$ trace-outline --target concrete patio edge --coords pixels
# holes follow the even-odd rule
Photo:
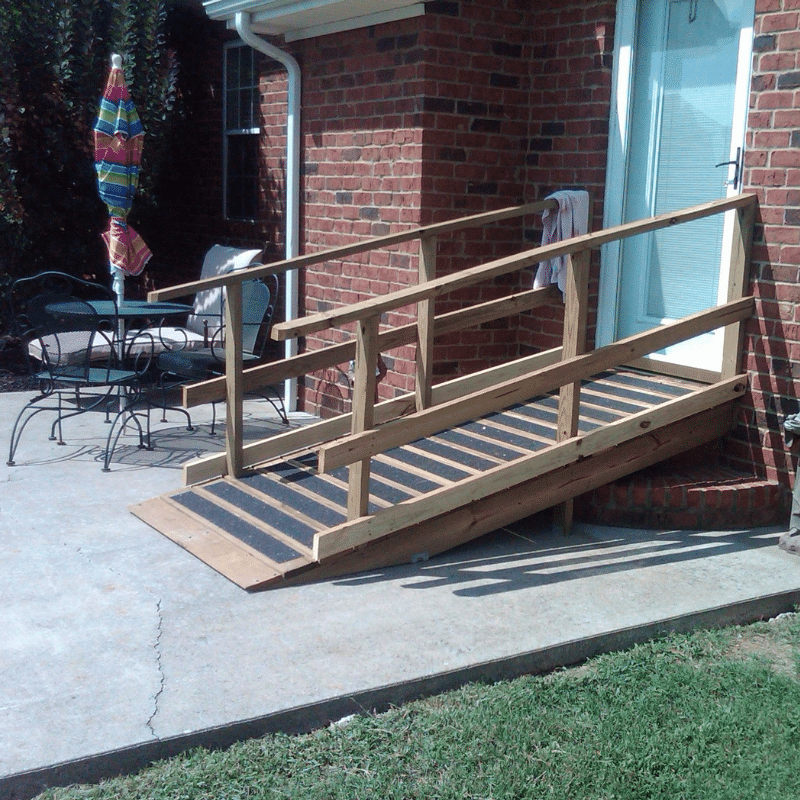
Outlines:
[[[391,707],[444,692],[474,682],[494,682],[531,674],[541,674],[563,666],[574,665],[599,654],[624,649],[662,635],[748,623],[770,618],[795,609],[800,603],[800,589],[762,596],[630,627],[620,628],[592,636],[477,664],[325,700],[186,734],[146,742],[36,769],[0,777],[0,795],[7,800],[26,800],[49,788],[62,787],[78,783],[96,783],[112,777],[134,773],[158,761],[178,755],[194,748],[221,749],[238,742],[272,733],[300,734],[313,730],[352,714],[378,713]]]

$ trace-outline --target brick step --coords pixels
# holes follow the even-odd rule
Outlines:
[[[779,483],[745,474],[725,466],[690,466],[678,470],[674,465],[669,468],[655,466],[599,488],[575,500],[576,519],[603,525],[665,530],[673,529],[694,530],[730,530],[788,524],[791,499],[791,491]]]

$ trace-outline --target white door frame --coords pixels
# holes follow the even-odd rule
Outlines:
[[[618,0],[615,30],[615,38],[609,130],[609,140],[604,209],[603,228],[621,224],[623,214],[624,191],[630,128],[630,115],[633,85],[633,60],[638,0]],[[599,287],[597,329],[596,336],[598,346],[614,342],[616,327],[616,316],[618,301],[621,241],[617,240],[603,246],[601,250],[601,269]]]
[[[604,200],[604,228],[622,224],[624,212],[624,190],[628,162],[633,86],[633,70],[637,21],[638,0],[618,0],[615,33],[614,62],[609,127],[609,141]],[[615,341],[616,321],[619,295],[620,261],[622,242],[618,240],[604,245],[601,250],[601,268],[599,286],[597,327],[596,335],[597,347]],[[740,38],[732,133],[731,160],[735,159],[737,146],[744,151],[752,53],[753,25],[742,27]],[[732,238],[733,220],[730,212],[726,215],[723,250],[730,250]],[[719,302],[727,300],[727,272],[720,277]],[[728,175],[728,195],[737,193],[732,184],[734,169],[731,165]],[[708,364],[709,370],[719,370],[720,364]],[[723,252],[724,259],[730,254]]]

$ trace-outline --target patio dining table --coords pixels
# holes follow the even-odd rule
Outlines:
[[[153,355],[176,344],[172,338],[161,339],[160,325],[163,320],[168,318],[188,315],[192,309],[189,305],[170,302],[152,302],[141,300],[126,300],[118,305],[112,299],[91,299],[84,302],[90,306],[100,319],[109,322],[116,321],[120,328],[115,333],[122,344],[120,355],[125,357],[148,351]],[[38,360],[42,360],[41,350],[34,339],[29,346],[31,355]],[[151,335],[147,337],[148,345],[144,346],[145,338],[136,339],[147,325],[153,326],[148,329]],[[95,343],[92,350],[98,358],[103,356],[103,343]],[[54,304],[47,306],[55,310],[59,303]]]
[[[125,342],[125,356],[132,355],[132,349],[136,342],[136,336],[149,321],[158,326],[161,320],[172,317],[188,315],[192,309],[188,304],[165,302],[152,302],[144,300],[125,300],[117,305],[111,300],[101,300],[89,300],[88,303],[101,318],[112,319],[116,316],[122,329],[119,333],[121,341]],[[166,349],[167,343],[162,341],[160,348],[156,342],[153,347],[154,354],[162,349]]]
[[[116,314],[118,318],[127,322],[134,320],[159,319],[191,313],[192,308],[188,304],[165,302],[153,302],[142,300],[125,300],[115,307],[115,303],[110,300],[92,300],[88,303],[100,317],[112,317]]]
[[[169,302],[152,302],[144,300],[124,300],[118,304],[111,300],[91,300],[87,302],[101,318],[112,319],[116,316],[120,328],[119,339],[123,345],[121,354],[122,360],[137,359],[143,355],[149,360],[164,350],[177,343],[171,340],[164,340],[160,335],[160,325],[162,320],[172,317],[188,315],[192,310],[191,305]],[[152,334],[148,337],[140,336],[146,325],[154,325],[159,327],[148,327],[147,331],[158,331],[157,337]],[[177,408],[175,410],[185,415],[191,430],[191,418],[185,409]],[[168,409],[165,398],[163,405],[164,413]]]

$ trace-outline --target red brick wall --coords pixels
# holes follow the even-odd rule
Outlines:
[[[304,204],[302,238],[307,249],[330,247],[404,227],[522,203],[567,186],[589,187],[599,198],[605,157],[613,3],[565,3],[556,12],[532,11],[528,2],[447,1],[427,3],[426,16],[298,43],[295,51],[304,69]],[[478,369],[518,355],[521,347],[538,348],[554,345],[560,311],[555,308],[549,317],[506,320],[438,339],[434,353],[437,379]],[[416,280],[416,245],[305,271],[305,312],[312,313],[389,290]],[[437,274],[443,274],[535,245],[540,236],[537,218],[510,222],[445,238],[439,243]],[[349,394],[342,371],[333,370],[306,383],[308,407],[346,408]],[[381,389],[382,397],[413,388],[413,347],[385,355],[389,372]],[[514,276],[437,302],[438,313],[511,291],[519,281]],[[314,348],[338,335],[328,332],[305,343]],[[387,320],[395,324],[411,321],[412,310]],[[567,89],[568,104],[557,98]]]
[[[305,252],[332,248],[419,224],[422,162],[419,99],[424,63],[416,26],[407,22],[383,25],[300,42],[296,52],[303,68],[303,217],[301,238]],[[320,264],[303,271],[301,290],[305,313],[311,314],[389,292],[416,281],[416,245],[408,245],[338,261]],[[349,410],[348,364],[306,378],[303,399],[308,410],[338,411]],[[383,397],[413,388],[413,348],[406,348],[386,355],[389,372],[380,390]],[[309,349],[352,336],[352,332],[326,331],[307,338],[305,345]],[[384,322],[394,325],[411,321],[408,313],[391,314]]]
[[[559,188],[588,188],[597,198],[601,195],[607,144],[607,128],[614,3],[565,3],[542,10],[542,4],[464,2],[435,4],[439,14],[428,18],[424,43],[430,47],[430,80],[426,83],[424,140],[423,203],[426,218],[434,221],[536,200]],[[561,309],[553,308],[442,337],[435,348],[437,377],[468,373],[518,355],[522,349],[540,349],[557,344],[561,333]],[[528,218],[460,234],[440,243],[438,271],[446,273],[540,243],[539,219]],[[520,286],[529,288],[533,274],[524,273],[442,299],[437,306],[439,313],[459,307],[466,301],[487,300]]]
[[[744,185],[744,191],[756,191],[761,205],[752,254],[751,288],[757,299],[757,315],[746,327],[744,365],[750,376],[750,391],[741,408],[739,428],[727,443],[726,451],[731,462],[738,467],[755,468],[759,474],[788,483],[793,464],[782,437],[781,423],[785,415],[799,411],[797,382],[800,377],[800,246],[800,0],[757,0],[753,64]]]
[[[428,5],[423,42],[429,52],[424,101],[423,192],[424,219],[434,222],[523,203],[526,196],[526,165],[529,125],[532,51],[531,14],[525,3],[443,2]],[[516,329],[511,320],[499,320],[491,324],[437,338],[434,349],[435,379],[471,372],[498,361],[513,358],[519,350]],[[438,246],[437,274],[446,274],[525,248],[524,220],[520,219],[443,237]],[[506,278],[442,298],[436,303],[439,314],[461,307],[464,303],[492,299],[518,283],[515,277]]]
[[[304,252],[332,247],[414,225],[522,203],[567,185],[597,187],[596,162],[604,160],[604,127],[597,120],[597,104],[610,83],[604,58],[613,45],[605,36],[613,22],[613,3],[566,3],[549,13],[519,0],[439,0],[427,3],[425,16],[294,43],[288,47],[300,61],[303,77],[302,140],[303,153],[301,245]],[[262,80],[262,215],[256,223],[225,223],[221,218],[221,185],[210,177],[220,175],[221,49],[218,43],[198,85],[207,93],[204,117],[196,121],[207,139],[202,163],[219,167],[195,171],[187,219],[193,219],[192,264],[213,241],[266,245],[269,258],[283,257],[286,80],[283,68],[267,60]],[[417,245],[410,245],[305,270],[301,280],[302,313],[312,313],[392,290],[417,280]],[[517,355],[521,348],[552,346],[559,325],[557,308],[549,318],[503,320],[436,341],[437,378],[468,372]],[[438,272],[443,274],[537,244],[540,236],[537,218],[510,222],[445,238],[439,245]],[[350,400],[345,366],[308,378],[302,395],[308,409],[347,410]],[[382,397],[413,389],[414,347],[408,346],[384,355],[389,371],[380,389]],[[459,296],[442,298],[438,312],[461,306],[466,299],[490,299],[517,286],[517,278],[509,277]],[[343,335],[328,331],[310,338],[303,345],[312,349]],[[383,322],[400,325],[413,319],[413,309],[403,309]],[[603,152],[590,157],[578,145],[579,137]],[[570,86],[570,105],[559,102],[555,92]]]

